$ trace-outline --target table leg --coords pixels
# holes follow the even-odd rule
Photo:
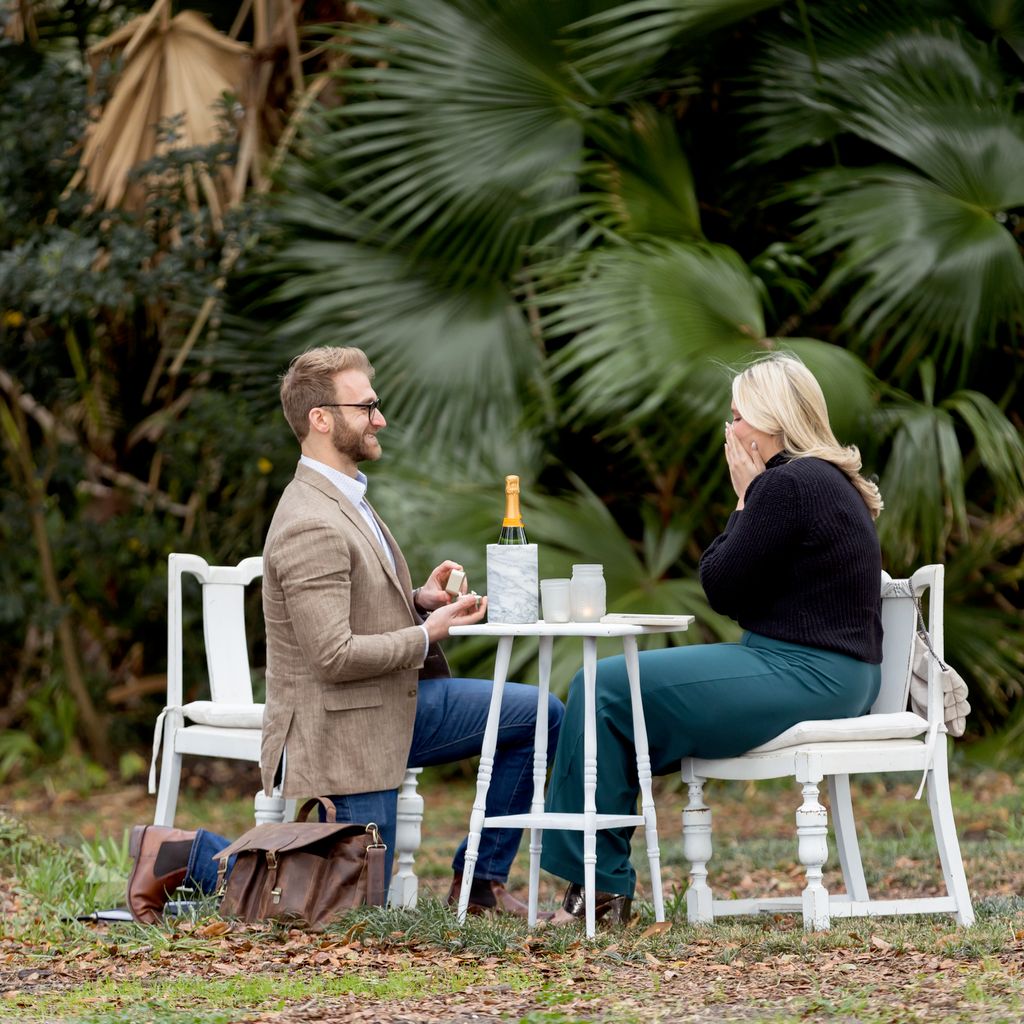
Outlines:
[[[544,795],[547,766],[548,702],[553,641],[552,636],[540,636],[539,641],[539,679],[534,751],[534,787],[531,808],[531,814],[541,814],[544,810]],[[539,828],[530,828],[530,863],[528,921],[530,928],[537,924],[540,869],[543,830]]]
[[[583,855],[586,919],[586,935],[592,939],[596,931],[595,904],[596,870],[596,797],[597,772],[596,707],[596,654],[597,642],[595,637],[585,637],[583,642],[584,704],[584,756],[583,763],[584,785],[584,814]]]
[[[656,922],[664,921],[664,907],[660,868],[660,851],[658,837],[656,811],[653,799],[651,763],[641,695],[638,652],[636,636],[628,635],[623,637],[624,654],[630,690],[637,765],[642,810],[651,876],[652,893]]]
[[[504,636],[499,639],[495,665],[494,681],[482,745],[475,798],[470,819],[462,884],[458,908],[458,921],[464,922],[468,906],[486,808],[486,800],[492,775],[503,690],[507,675],[513,643],[513,636]]]

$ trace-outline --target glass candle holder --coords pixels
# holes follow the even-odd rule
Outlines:
[[[570,581],[567,577],[563,579],[544,579],[540,581],[541,601],[541,607],[544,621],[548,623],[563,623],[571,620]]]
[[[600,620],[606,612],[606,586],[603,574],[603,566],[599,564],[577,564],[572,567],[572,576],[570,584],[570,600],[572,621],[581,622],[595,622]]]

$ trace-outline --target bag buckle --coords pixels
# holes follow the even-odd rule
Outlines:
[[[386,844],[383,843],[377,823],[371,822],[365,826],[365,832],[369,833],[371,837],[371,841],[367,848],[379,848],[386,849]]]
[[[267,865],[270,870],[276,870],[278,863],[276,852],[273,850],[266,850],[266,855]]]
[[[276,887],[271,890],[272,902],[276,905],[280,903],[282,891],[281,887]]]

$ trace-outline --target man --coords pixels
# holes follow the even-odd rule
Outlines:
[[[371,381],[375,372],[363,352],[355,348],[323,347],[296,356],[281,383],[281,407],[302,448],[299,465],[274,514],[264,548],[263,603],[267,634],[267,698],[263,729],[261,765],[264,790],[270,793],[283,768],[283,793],[287,798],[330,793],[340,820],[377,823],[388,848],[387,876],[394,848],[398,788],[408,767],[447,763],[480,753],[492,682],[452,678],[438,644],[453,626],[481,621],[487,601],[465,593],[453,600],[444,588],[457,563],[445,560],[416,591],[397,542],[366,500],[367,480],[357,465],[383,455],[378,435],[387,425]],[[504,689],[496,755],[487,802],[488,815],[523,813],[530,808],[537,690],[510,682]],[[521,836],[520,830],[496,829],[483,831],[470,897],[471,911],[493,909],[525,917],[528,909],[504,888]],[[176,840],[182,853],[188,853],[188,834],[161,835],[160,829],[147,828],[129,888],[129,906],[150,913],[155,890],[184,880],[186,864],[155,874],[161,843]],[[548,751],[554,751],[564,708],[556,698],[550,698]],[[466,842],[455,853],[449,903],[456,903],[460,893]]]

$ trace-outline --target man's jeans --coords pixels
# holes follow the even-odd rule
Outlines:
[[[409,767],[423,767],[454,762],[480,753],[493,684],[490,680],[440,678],[420,680],[413,737],[408,762]],[[515,683],[505,683],[493,771],[485,808],[488,816],[528,812],[533,790],[533,756],[537,701],[536,687]],[[361,823],[376,822],[386,845],[386,887],[390,881],[396,832],[397,789],[333,797],[338,820]],[[482,833],[474,877],[505,882],[522,837],[520,829],[485,829]],[[222,837],[200,829],[194,842],[186,882],[209,894],[216,889],[217,863],[210,858],[230,843]],[[564,711],[561,701],[551,695],[548,708],[548,757],[553,756]],[[464,839],[453,859],[454,872],[463,872],[466,843]]]

